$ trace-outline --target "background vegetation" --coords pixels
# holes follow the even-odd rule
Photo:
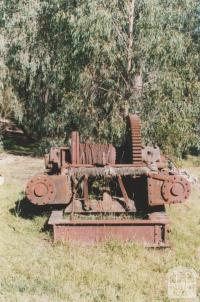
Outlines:
[[[40,140],[42,148],[51,144],[63,144],[72,129],[80,130],[82,137],[98,141],[108,140],[118,144],[122,143],[124,131],[124,119],[128,112],[139,112],[144,123],[143,130],[145,139],[159,144],[165,152],[179,156],[188,152],[191,148],[200,149],[199,119],[200,113],[199,99],[200,95],[199,69],[200,55],[199,49],[200,17],[200,5],[198,0],[111,0],[79,0],[53,0],[49,1],[39,0],[30,1],[18,0],[5,0],[2,5],[1,23],[1,55],[0,65],[1,71],[0,104],[1,116],[15,119],[28,134]]]

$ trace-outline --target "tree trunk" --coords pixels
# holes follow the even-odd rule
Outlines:
[[[129,5],[129,24],[128,41],[128,58],[127,71],[128,75],[129,75],[132,65],[132,55],[133,49],[132,51],[133,45],[133,33],[134,17],[134,12],[135,4],[135,0],[130,0]]]

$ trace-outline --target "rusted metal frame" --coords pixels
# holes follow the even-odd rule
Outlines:
[[[91,208],[89,201],[88,186],[88,176],[84,176],[83,183],[83,188],[84,200],[84,204],[85,210],[90,210]]]
[[[72,202],[71,200],[72,205],[72,209],[70,215],[70,219],[73,220],[74,218],[74,204],[76,192],[75,186],[76,186],[75,182],[75,178],[74,177],[70,178],[72,179]]]
[[[125,201],[127,211],[131,210],[130,209],[129,204],[129,198],[124,185],[122,179],[122,178],[119,174],[118,177],[117,177],[120,188],[124,199],[124,203]]]
[[[135,225],[139,224],[150,225],[158,225],[169,224],[170,222],[166,214],[163,218],[159,217],[160,218],[142,219],[137,218],[135,219],[110,219],[90,220],[79,220],[81,219],[70,221],[72,220],[65,219],[64,220],[62,211],[53,211],[51,216],[48,222],[48,224],[52,225],[53,224],[60,224],[79,225],[104,225],[108,224],[117,225]]]
[[[79,214],[83,214],[88,215],[86,214],[91,214],[96,216],[100,214],[106,214],[104,215],[111,214],[116,215],[124,214],[128,214],[130,215],[135,214],[136,210],[131,210],[128,212],[125,210],[123,205],[121,204],[124,202],[124,198],[116,198],[112,196],[112,205],[110,203],[110,201],[105,205],[108,206],[111,205],[112,207],[112,210],[108,210],[108,209],[104,207],[103,201],[98,201],[90,200],[89,198],[89,203],[91,210],[88,212],[82,208],[82,203],[84,203],[84,198],[78,199],[79,200],[75,199],[74,205],[75,203],[74,213]],[[67,206],[65,210],[65,213],[71,213],[71,208]],[[119,201],[120,199],[120,203]]]
[[[132,168],[130,167],[135,168],[139,168],[143,169],[148,166],[146,165],[137,165],[137,166],[134,164],[108,164],[102,167],[109,167],[118,168],[123,167],[127,168],[125,167]],[[83,167],[87,168],[92,167],[96,167],[95,165],[89,164],[73,164],[73,163],[71,164],[67,163],[63,166],[66,168],[76,168]]]
[[[163,239],[162,235],[163,235],[161,226],[159,225],[155,225],[154,230],[154,238],[155,244],[159,244],[159,243],[161,239],[162,237]]]
[[[77,189],[79,185],[83,178],[82,176],[78,181],[77,181],[74,176],[71,177],[72,183],[72,197],[71,204],[72,202],[72,207],[71,216],[70,214],[71,219],[74,219],[75,207],[75,199],[77,191]]]
[[[62,211],[54,211],[51,216],[49,220],[48,224],[53,226],[54,232],[54,241],[64,240],[81,242],[91,244],[100,242],[108,239],[113,238],[124,241],[134,241],[150,247],[169,247],[167,239],[167,233],[169,230],[169,221],[165,215],[161,220],[161,216],[159,219],[131,219],[87,220],[69,220],[63,217]]]
[[[163,248],[170,247],[168,241],[164,235],[163,228],[164,230],[167,228],[167,224],[153,225],[136,224],[134,225],[86,225],[79,225],[53,224],[53,232],[54,242],[63,241],[74,242],[78,242],[78,244],[96,244],[102,242],[102,241],[113,240],[113,239],[118,240],[125,242],[136,242],[146,247]]]
[[[151,172],[147,173],[147,176],[153,179],[157,180],[164,181],[168,180],[169,176],[170,175],[165,175],[150,173]]]
[[[72,159],[72,164],[79,164],[80,157],[79,150],[80,145],[79,134],[77,131],[73,131],[72,134],[71,141],[71,145],[72,155],[71,153]]]
[[[155,236],[154,234],[155,240],[155,244],[159,246],[162,242],[161,241],[161,237],[162,239],[165,243],[166,247],[170,247],[170,245],[168,241],[168,235],[171,230],[170,229],[170,224],[169,222],[165,224],[158,226],[160,225],[156,224],[154,230],[155,228]]]
[[[76,219],[78,220],[73,220],[63,221],[63,220],[56,222],[57,224],[76,225],[136,225],[140,224],[145,225],[162,225],[170,222],[166,219],[167,220],[161,220],[157,219],[153,220],[143,219],[106,219],[88,220],[90,219],[86,220]],[[49,223],[49,224],[53,224],[50,220]]]
[[[66,152],[67,148],[66,147],[62,147],[61,150],[61,168],[62,170],[66,162],[65,160]]]

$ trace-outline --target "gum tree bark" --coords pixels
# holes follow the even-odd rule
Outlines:
[[[135,0],[130,0],[129,5],[129,23],[128,40],[128,58],[127,71],[129,75],[132,65],[132,56],[133,40],[133,33],[134,17],[134,12],[135,4]]]

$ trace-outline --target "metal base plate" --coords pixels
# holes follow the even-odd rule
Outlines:
[[[147,219],[119,219],[83,220],[74,219],[72,220],[63,217],[63,211],[53,211],[50,217],[48,224],[53,226],[53,238],[54,242],[61,241],[75,242],[89,244],[94,244],[100,242],[106,241],[111,239],[123,241],[128,242],[136,242],[148,247],[169,247],[169,244],[167,240],[167,235],[169,228],[169,221],[166,215],[157,215],[154,219],[154,217]]]

